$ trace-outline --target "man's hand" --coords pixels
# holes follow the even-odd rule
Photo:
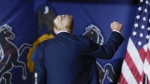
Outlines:
[[[118,22],[114,22],[116,21],[112,22],[110,26],[112,30],[112,31],[116,31],[121,32],[122,28],[122,24]]]

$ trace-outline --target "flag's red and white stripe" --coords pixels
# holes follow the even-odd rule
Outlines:
[[[141,83],[142,84],[142,80],[140,79],[142,79],[143,65],[144,64],[142,59],[140,58],[142,58],[140,54],[142,53],[141,51],[145,52],[146,51],[142,51],[145,49],[141,49],[140,53],[136,48],[132,40],[129,38],[127,49],[125,60],[123,62],[121,74],[120,81],[119,80],[120,84],[137,84]],[[143,54],[145,54],[144,52]]]
[[[144,65],[144,72],[146,75],[147,79],[144,80],[147,80],[148,83],[146,84],[150,84],[150,38],[149,41],[147,45],[143,47],[145,47],[145,51],[147,47],[147,54],[145,58]]]

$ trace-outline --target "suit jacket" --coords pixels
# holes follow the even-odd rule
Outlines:
[[[122,35],[120,33],[116,32],[112,32],[110,38],[106,44],[101,46],[98,44],[93,43],[89,37],[74,35],[69,35],[68,33],[62,32],[58,34],[54,37],[55,38],[42,42],[38,47],[36,53],[35,61],[34,70],[38,75],[37,80],[38,78],[38,84],[99,84],[98,73],[96,67],[96,58],[107,59],[111,59],[124,39]]]

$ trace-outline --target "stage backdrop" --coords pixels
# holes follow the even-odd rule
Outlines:
[[[32,84],[33,76],[33,68],[34,64],[32,55],[34,55],[34,50],[39,43],[46,39],[49,39],[54,37],[52,30],[52,26],[51,24],[54,17],[60,14],[68,14],[73,15],[74,19],[74,26],[73,35],[90,35],[95,42],[101,45],[107,42],[111,34],[110,23],[114,21],[118,21],[123,24],[122,34],[125,38],[125,40],[117,52],[111,60],[97,59],[97,68],[99,72],[100,83],[105,84],[111,83],[115,83],[119,77],[122,61],[123,60],[129,35],[130,35],[135,15],[136,5],[120,4],[110,4],[104,3],[106,4],[98,3],[93,3],[61,2],[53,2],[42,0],[24,0],[26,1],[18,0],[2,0],[0,4],[0,60],[0,78],[4,77],[7,81],[7,84],[13,83],[14,84]]]

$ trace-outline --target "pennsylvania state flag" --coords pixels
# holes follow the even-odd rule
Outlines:
[[[34,58],[34,54],[39,43],[45,40],[53,38],[55,36],[52,30],[53,25],[52,22],[54,18],[58,15],[63,14],[68,14],[73,15],[74,19],[74,26],[73,35],[83,35],[90,36],[93,40],[93,41],[102,45],[106,43],[111,33],[110,24],[113,20],[121,22],[124,26],[122,32],[122,33],[125,38],[129,37],[135,12],[135,6],[124,5],[102,4],[93,3],[61,2],[52,2],[48,0],[1,0],[0,3],[0,59],[0,82],[4,78],[6,84],[33,84],[33,76]],[[99,72],[99,82],[102,84],[111,84],[116,83],[120,72],[122,61],[124,57],[127,41],[125,41],[116,53],[114,57],[110,60],[97,59],[96,64],[97,62],[97,69]]]

